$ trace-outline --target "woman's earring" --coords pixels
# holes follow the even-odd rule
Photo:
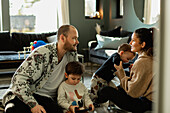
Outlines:
[[[144,48],[146,44],[144,41],[142,44],[142,48]]]

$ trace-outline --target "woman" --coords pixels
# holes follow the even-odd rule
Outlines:
[[[121,61],[119,66],[115,65],[114,65],[117,70],[116,74],[118,77],[120,81],[120,85],[117,89],[110,87],[105,87],[98,92],[98,98],[95,103],[102,103],[107,101],[108,100],[112,101],[115,104],[119,107],[125,110],[138,113],[141,113],[152,109],[152,104],[153,100],[152,95],[153,97],[153,76],[155,75],[152,68],[153,66],[153,30],[151,27],[150,29],[144,28],[140,28],[135,31],[132,36],[132,41],[131,39],[130,45],[132,46],[131,51],[133,52],[137,52],[139,56],[138,57],[130,71],[130,77],[126,76],[125,71],[124,71],[122,66],[122,62]]]

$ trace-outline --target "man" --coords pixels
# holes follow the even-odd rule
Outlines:
[[[77,45],[79,44],[78,37],[78,32],[76,28],[74,26],[70,25],[64,25],[59,28],[57,36],[58,42],[56,43],[48,44],[35,49],[16,71],[12,79],[12,81],[10,87],[3,97],[3,105],[5,105],[5,109],[6,113],[51,113],[55,112],[56,113],[62,113],[62,109],[58,105],[56,101],[56,95],[57,89],[59,85],[64,79],[64,77],[65,67],[68,62],[78,60],[77,53]]]

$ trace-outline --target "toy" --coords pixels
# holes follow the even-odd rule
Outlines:
[[[85,108],[84,109],[82,100],[80,101],[78,101],[78,106],[80,107],[75,107],[75,113],[90,113],[88,111],[92,110],[92,108],[91,107],[87,108]],[[72,103],[72,106],[76,106],[77,104],[76,100],[75,102],[74,100]],[[69,112],[71,111],[67,112],[67,113],[71,113]]]
[[[87,112],[93,109],[90,107],[87,109],[79,109],[77,106],[75,109],[75,113],[89,113]]]
[[[32,50],[33,50],[38,47],[43,45],[47,45],[46,44],[44,41],[40,40],[32,42],[30,42],[31,51]]]

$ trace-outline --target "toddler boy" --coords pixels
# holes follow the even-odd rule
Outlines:
[[[65,109],[64,112],[67,113],[75,113],[75,109],[78,108],[78,110],[83,110],[84,112],[82,113],[86,113],[86,111],[90,108],[91,111],[95,110],[94,109],[93,103],[90,98],[89,95],[88,90],[83,83],[80,82],[82,75],[84,71],[84,67],[80,62],[75,61],[71,62],[70,62],[66,65],[65,72],[66,70],[65,74],[66,80],[60,84],[58,91],[58,104]]]

